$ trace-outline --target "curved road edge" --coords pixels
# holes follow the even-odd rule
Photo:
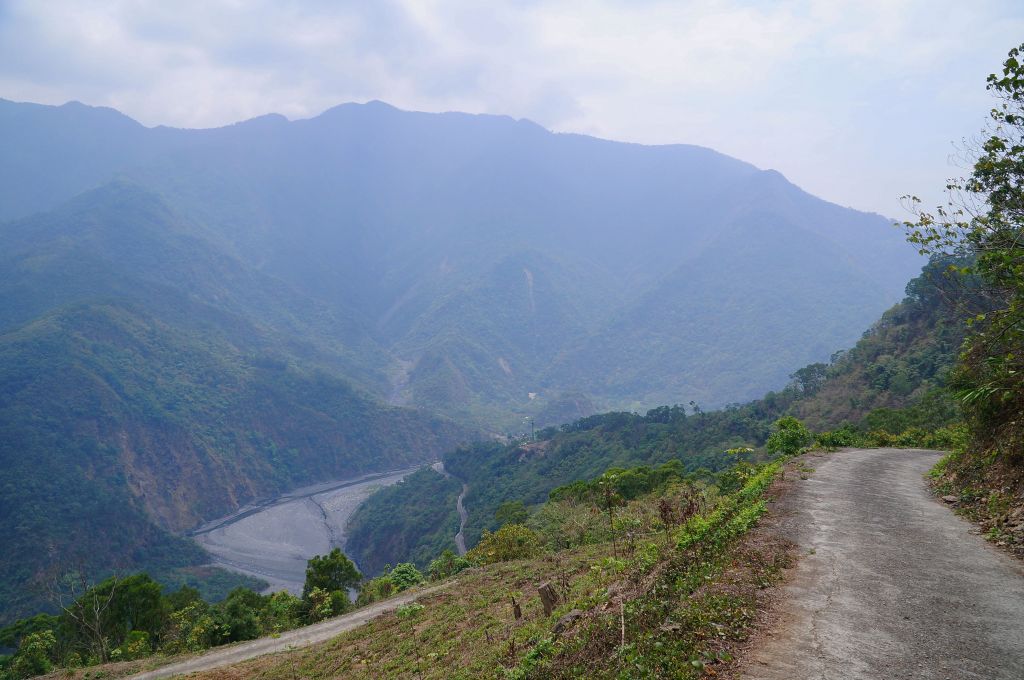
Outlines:
[[[916,678],[924,680],[1020,680],[1024,675],[1024,565],[990,545],[972,524],[956,515],[930,492],[924,476],[942,454],[919,449],[844,449],[834,453],[809,454],[799,460],[799,478],[774,512],[777,529],[798,546],[801,556],[778,595],[777,606],[763,636],[744,652],[738,671],[747,680]]]
[[[262,638],[211,651],[201,656],[132,676],[132,680],[153,680],[209,670],[242,662],[256,657],[305,647],[328,640],[340,634],[359,627],[382,615],[425,596],[433,594],[451,585],[446,583],[420,590],[408,592],[390,599],[372,604],[362,609],[319,623],[285,632],[276,638]]]

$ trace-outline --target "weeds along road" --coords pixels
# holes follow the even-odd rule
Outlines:
[[[394,610],[400,605],[412,602],[419,598],[447,588],[449,583],[401,594],[393,598],[375,603],[353,612],[316,624],[285,632],[276,638],[264,638],[215,649],[197,657],[133,676],[131,680],[152,680],[214,669],[235,664],[259,656],[303,647],[328,640],[342,633],[360,626],[387,612]]]
[[[778,620],[746,656],[742,676],[750,680],[833,679],[960,679],[964,678],[1021,680],[1024,676],[1024,567],[986,542],[973,526],[929,494],[923,476],[941,454],[919,450],[876,449],[843,451],[802,459],[815,470],[788,495],[778,509],[782,529],[798,544],[800,557],[791,580],[781,591]]]

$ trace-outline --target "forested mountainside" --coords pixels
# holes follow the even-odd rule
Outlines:
[[[780,176],[703,148],[681,145],[652,147],[549,132],[536,125],[503,117],[403,112],[379,102],[336,107],[313,119],[294,121],[271,115],[210,131],[144,127],[115,111],[76,104],[52,107],[0,101],[0,135],[7,142],[0,166],[0,220],[26,217],[121,177],[158,194],[217,258],[229,257],[249,271],[285,283],[294,295],[288,324],[314,326],[322,319],[364,337],[347,337],[348,362],[335,367],[376,396],[506,431],[529,415],[553,425],[568,414],[556,407],[570,401],[602,410],[694,400],[709,407],[749,399],[784,384],[793,367],[826,357],[832,348],[846,345],[892,301],[920,263],[886,219],[821,202]],[[306,335],[326,344],[334,332],[321,326]],[[134,252],[146,262],[153,253]]]
[[[370,381],[381,368],[365,350],[365,332],[315,307],[284,284],[208,247],[156,197],[131,185],[118,184],[83,195],[58,211],[10,223],[0,233],[0,426],[0,520],[6,528],[0,566],[0,622],[39,609],[48,579],[73,568],[99,575],[111,569],[147,569],[159,573],[208,561],[201,549],[174,534],[231,511],[249,501],[308,483],[427,462],[474,434],[448,421],[409,409],[381,405],[339,376],[356,374]]]
[[[699,147],[644,147],[547,132],[532,123],[491,116],[412,114],[378,103],[339,106],[314,119],[291,122],[273,115],[210,131],[146,128],[115,111],[76,104],[54,107],[0,101],[0,298],[0,462],[9,471],[0,516],[12,529],[0,574],[5,618],[36,604],[30,583],[56,562],[82,561],[89,570],[181,567],[203,558],[172,535],[252,500],[307,483],[433,460],[483,431],[523,430],[523,415],[552,425],[612,407],[631,408],[672,400],[719,404],[761,394],[798,366],[844,343],[891,301],[916,259],[885,219],[831,205],[806,194],[778,175]],[[99,526],[110,548],[91,542]]]
[[[624,412],[596,415],[540,431],[536,442],[480,443],[458,449],[443,456],[446,471],[470,487],[464,503],[469,515],[466,532],[467,545],[472,546],[484,530],[495,530],[502,522],[495,514],[503,504],[521,502],[527,507],[538,506],[558,486],[599,475],[607,469],[643,465],[652,467],[678,458],[690,472],[703,467],[713,471],[736,460],[727,449],[763,446],[773,421],[786,414],[798,415],[818,431],[849,427],[863,431],[882,430],[896,435],[911,427],[937,428],[958,420],[959,410],[944,386],[966,332],[966,309],[974,309],[976,281],[949,268],[959,260],[938,257],[906,286],[906,298],[882,315],[850,350],[833,353],[832,362],[811,364],[795,372],[788,387],[749,403],[706,412],[697,407],[662,406],[642,415]],[[371,574],[384,565],[411,560],[425,566],[437,548],[451,547],[458,518],[449,497],[428,490],[445,483],[437,472],[425,469],[417,477],[372,496],[350,522],[347,550]]]

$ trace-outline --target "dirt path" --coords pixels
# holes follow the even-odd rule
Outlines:
[[[344,632],[358,627],[387,612],[394,610],[399,606],[446,588],[448,583],[408,593],[370,605],[354,612],[317,624],[286,632],[275,638],[264,638],[213,650],[199,657],[133,676],[133,680],[147,680],[163,678],[209,670],[238,663],[259,656],[307,646],[330,639]]]
[[[780,618],[763,641],[747,652],[742,677],[756,680],[825,679],[1024,679],[1024,569],[1019,562],[990,546],[969,523],[959,518],[928,493],[922,476],[940,455],[926,450],[849,450],[806,458],[806,465],[817,469],[791,493],[781,509],[783,530],[798,544],[801,556],[794,575],[781,594]]]

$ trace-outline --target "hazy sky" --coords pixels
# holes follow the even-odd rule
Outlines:
[[[780,2],[730,0],[582,2],[555,0],[387,0],[302,2],[221,0],[0,0],[0,98],[48,103],[72,100],[114,107],[148,125],[211,127],[275,111],[294,119],[312,116],[340,102],[380,99],[406,109],[497,113],[529,118],[549,128],[641,143],[697,143],[780,172],[811,192],[838,203],[901,218],[898,196],[909,191],[937,201],[944,178],[961,172],[949,162],[953,142],[978,132],[992,103],[984,88],[985,75],[997,69],[1009,48],[1024,40],[1023,0],[816,0]]]

